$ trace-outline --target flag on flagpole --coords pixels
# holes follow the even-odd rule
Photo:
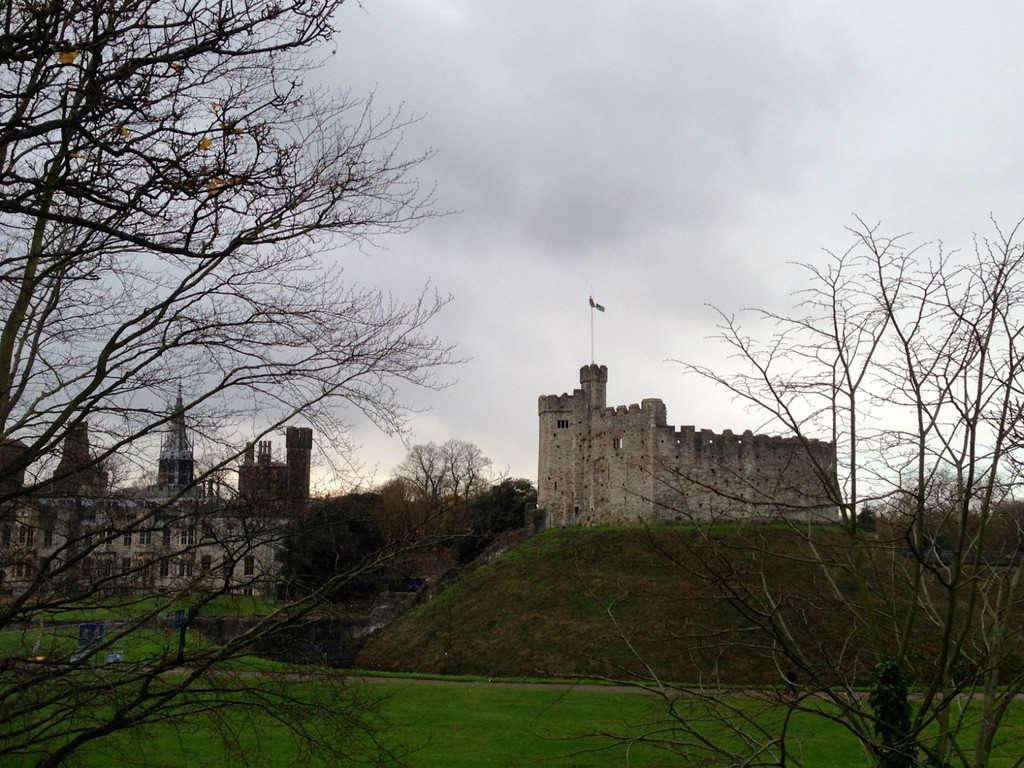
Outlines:
[[[599,311],[605,312],[605,308],[603,305],[596,303],[592,296],[590,296],[589,301],[590,307]]]

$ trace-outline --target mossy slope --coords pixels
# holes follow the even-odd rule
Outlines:
[[[368,641],[356,663],[363,668],[436,674],[461,674],[510,677],[600,675],[616,678],[648,675],[647,665],[665,680],[743,685],[777,682],[787,658],[763,626],[783,619],[816,667],[847,680],[865,680],[874,661],[863,625],[858,581],[844,550],[845,537],[834,529],[823,528],[813,534],[818,553],[837,565],[824,567],[810,555],[803,534],[786,527],[749,525],[717,530],[710,540],[695,528],[627,529],[551,529],[475,570]],[[873,572],[879,558],[868,558],[862,567]],[[920,645],[923,659],[932,651],[926,638]],[[769,586],[775,606],[764,599],[764,584]]]

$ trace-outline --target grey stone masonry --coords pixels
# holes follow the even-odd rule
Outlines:
[[[645,399],[638,405],[611,407],[606,406],[608,367],[591,364],[580,368],[580,388],[568,394],[539,397],[539,446],[538,507],[546,512],[548,526],[686,522],[746,518],[836,519],[836,512],[827,489],[835,485],[835,451],[832,443],[795,437],[756,435],[748,430],[740,434],[667,425],[667,410],[661,399]]]

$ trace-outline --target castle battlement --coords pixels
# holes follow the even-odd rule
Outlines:
[[[698,435],[700,440],[717,444],[725,443],[738,446],[743,445],[750,447],[776,447],[783,444],[806,445],[812,449],[826,449],[831,450],[832,444],[825,441],[813,439],[806,440],[796,437],[787,437],[776,435],[754,434],[749,429],[738,435],[728,428],[719,433],[709,429],[697,430],[692,426],[680,426],[675,433],[678,442],[685,442],[693,439]]]
[[[773,435],[756,435],[750,430],[739,432],[668,426],[666,405],[658,398],[645,398],[638,404],[605,406],[607,367],[591,365],[580,368],[581,387],[568,394],[539,397],[540,433],[538,505],[547,511],[550,526],[701,520],[719,517],[794,517],[831,518],[835,513],[827,489],[833,485],[835,468],[834,446],[828,442]]]
[[[577,390],[572,394],[567,394],[544,396],[539,397],[539,413],[543,413],[553,411],[572,410],[575,399],[582,396],[582,390]]]

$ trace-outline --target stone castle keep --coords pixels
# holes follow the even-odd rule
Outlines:
[[[548,526],[705,521],[715,519],[784,517],[835,520],[835,510],[825,490],[835,477],[835,453],[833,443],[752,434],[749,430],[740,435],[667,425],[666,405],[659,399],[645,399],[638,405],[606,407],[607,367],[592,364],[580,368],[580,388],[568,394],[539,397],[539,447],[538,508],[546,510]]]

